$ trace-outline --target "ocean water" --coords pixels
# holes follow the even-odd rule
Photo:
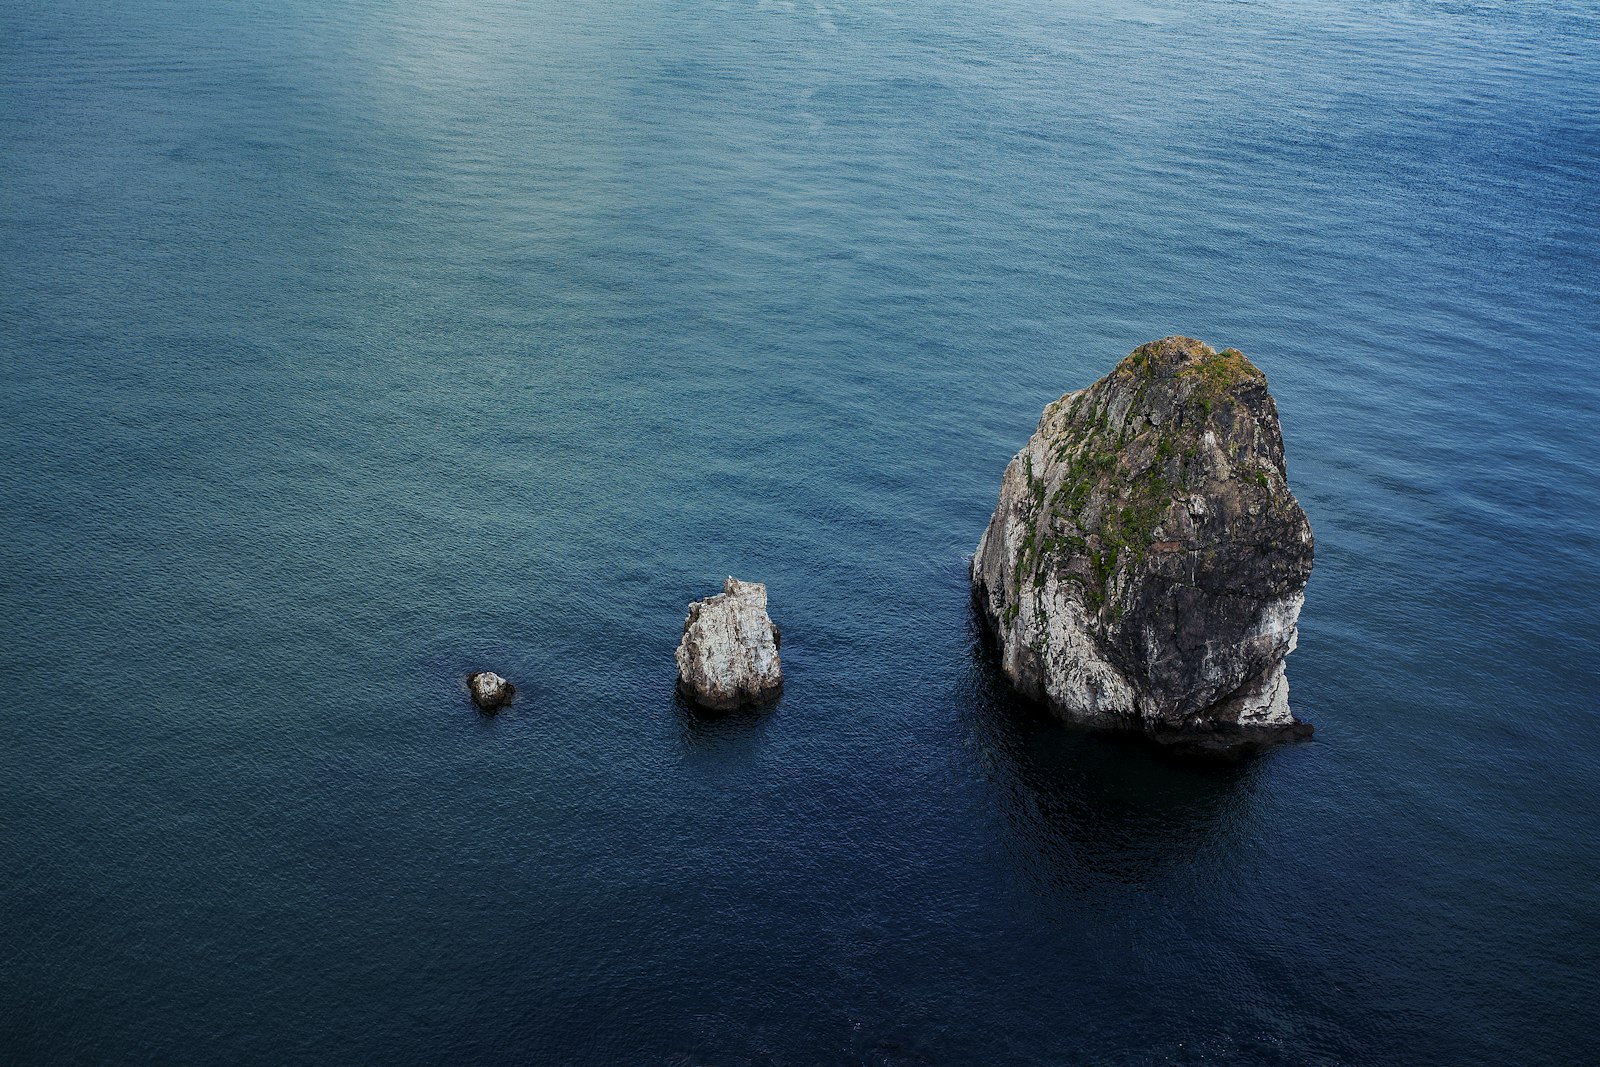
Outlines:
[[[1600,8],[1594,0],[926,0],[142,2],[0,3],[0,1061],[19,1064],[1566,1064],[1592,1056],[1600,949]],[[1193,766],[1064,727],[1008,696],[975,632],[964,571],[1006,466],[1049,400],[1095,379],[1138,343],[1178,332],[1243,349],[1269,374],[1319,554],[1289,679],[1316,741],[1233,766]],[[769,714],[704,718],[674,699],[672,654],[686,605],[733,575],[765,582],[785,636],[786,696]],[[484,667],[518,682],[516,705],[492,719],[470,709],[461,678]]]

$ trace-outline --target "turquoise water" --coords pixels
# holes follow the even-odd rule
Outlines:
[[[1600,4],[1375,0],[917,3],[0,3],[0,365],[3,639],[0,643],[0,1059],[21,1063],[537,1062],[570,1064],[1565,1063],[1591,1048],[1600,936],[1600,622]],[[1176,332],[1242,348],[1272,377],[1293,482],[1317,532],[1318,558],[1289,679],[1317,740],[1237,767],[1191,767],[1058,726],[1007,696],[975,635],[964,571],[1009,460],[1050,400],[1099,376],[1136,344]],[[769,715],[705,720],[674,701],[672,654],[686,605],[733,574],[766,582],[785,638],[786,696]],[[518,682],[518,703],[494,719],[471,711],[460,678],[486,666]]]

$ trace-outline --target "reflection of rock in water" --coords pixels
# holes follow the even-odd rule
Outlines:
[[[683,747],[690,755],[709,756],[743,750],[764,730],[768,717],[755,707],[722,712],[701,707],[675,691],[673,701]]]
[[[1043,706],[1018,697],[997,668],[995,653],[981,624],[974,617],[972,665],[966,724],[971,731],[979,762],[994,787],[1007,824],[1016,834],[1007,847],[1044,882],[1059,889],[1107,878],[1135,885],[1229,844],[1242,825],[1257,764],[1182,762],[1130,739],[1094,732],[1062,723]]]

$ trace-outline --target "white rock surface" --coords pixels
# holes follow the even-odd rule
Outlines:
[[[676,652],[679,691],[687,698],[704,707],[717,710],[763,705],[778,697],[782,687],[782,672],[778,649],[778,630],[766,612],[767,592],[764,584],[740,581],[729,576],[722,593],[690,604],[681,641]]]

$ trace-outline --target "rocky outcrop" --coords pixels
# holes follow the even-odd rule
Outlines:
[[[1297,643],[1297,621],[1314,556],[1310,523],[1288,487],[1277,410],[1263,373],[1235,349],[1216,351],[1196,340],[1174,337],[1139,347],[1099,382],[1048,405],[1032,438],[1005,471],[998,506],[978,544],[971,570],[975,603],[998,641],[1003,670],[1015,687],[1071,721],[1138,731],[1161,743],[1208,750],[1235,750],[1311,735],[1311,726],[1291,716],[1283,660]]]
[[[778,650],[779,631],[766,612],[767,592],[764,584],[740,581],[729,576],[722,593],[690,604],[681,641],[676,652],[679,692],[695,703],[715,711],[766,705],[781,693],[782,673]]]
[[[496,673],[490,672],[478,672],[468,677],[468,685],[473,701],[483,711],[494,711],[510,703],[515,693],[514,685]]]

